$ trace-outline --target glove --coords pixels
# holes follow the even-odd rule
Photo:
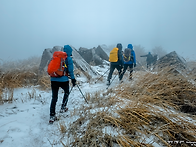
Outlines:
[[[71,80],[72,82],[73,88],[76,84],[76,79],[73,79]]]
[[[136,67],[136,63],[134,63],[134,67]]]
[[[124,68],[123,67],[123,65],[119,65],[120,69]]]

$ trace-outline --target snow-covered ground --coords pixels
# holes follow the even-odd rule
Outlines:
[[[94,93],[98,91],[107,92],[106,78],[107,80],[109,65],[102,66],[96,66],[92,67],[99,75],[93,79],[89,83],[87,78],[83,76],[76,77],[79,87],[75,86],[72,90],[69,96],[69,100],[67,106],[69,110],[65,113],[61,114],[59,112],[62,100],[64,90],[60,89],[56,109],[57,116],[59,120],[54,122],[54,124],[49,124],[49,111],[51,99],[51,90],[44,91],[39,89],[39,86],[30,87],[18,88],[14,90],[13,95],[14,101],[11,103],[6,103],[0,106],[0,147],[11,147],[15,146],[20,147],[47,147],[51,146],[58,147],[69,146],[70,142],[73,142],[73,138],[66,132],[70,127],[77,119],[81,117],[79,112],[84,108],[90,106],[85,101],[83,94],[86,98],[88,93]],[[111,136],[117,136],[120,132],[116,130],[110,126],[105,126],[102,132],[104,133],[111,134]],[[146,142],[151,144],[156,147],[160,147],[160,145],[153,141],[153,136],[147,137],[144,136]],[[110,86],[110,89],[120,85],[117,76]],[[102,107],[90,108],[90,113],[95,113],[102,110]],[[80,130],[88,124],[88,119],[80,128],[75,129]],[[98,81],[96,79],[105,73],[102,79]],[[65,132],[62,133],[63,129],[62,126],[65,126]],[[124,83],[128,82],[124,76]],[[139,75],[135,74],[135,78],[137,79]],[[82,93],[80,92],[79,88],[81,89]],[[157,110],[161,111],[159,107]],[[116,106],[112,106],[113,108]],[[112,110],[112,108],[109,109]]]
[[[63,93],[62,89],[60,89],[56,108],[57,116],[59,117],[59,121],[55,121],[53,125],[48,124],[49,118],[49,112],[51,97],[51,90],[47,91],[43,91],[36,87],[27,87],[15,89],[13,93],[14,100],[13,103],[6,103],[0,106],[0,147],[11,147],[15,146],[26,147],[48,147],[53,145],[57,146],[63,146],[62,143],[58,142],[62,136],[59,132],[59,123],[62,122],[66,125],[66,129],[71,124],[78,118],[77,114],[73,115],[74,111],[86,105],[87,105],[82,95],[77,86],[75,86],[70,94],[68,103],[67,108],[68,106],[69,111],[60,115],[59,113],[60,107],[62,101]],[[78,77],[76,78],[80,83],[79,87],[82,91],[83,94],[90,93],[102,90],[106,92],[106,79],[108,72],[103,76],[104,80],[102,82],[98,81],[95,85],[92,81],[90,84],[86,82],[86,77]],[[97,72],[101,75],[108,69],[107,65],[105,68],[97,67],[95,68]],[[115,86],[118,82],[118,78],[116,78],[111,86]],[[68,144],[69,140],[67,142],[63,142],[64,144]]]

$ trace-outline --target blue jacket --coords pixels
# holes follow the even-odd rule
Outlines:
[[[124,60],[124,64],[136,64],[136,59],[135,50],[134,52],[132,44],[128,44],[128,47],[127,48],[131,49],[131,54],[133,57],[133,61],[131,61],[125,62]]]
[[[64,48],[64,52],[66,52],[68,57],[67,58],[65,62],[67,66],[69,77],[70,75],[71,79],[75,79],[74,75],[73,66],[73,61],[71,57],[70,57],[72,54],[72,49],[69,45],[65,45]],[[51,81],[64,82],[69,81],[69,80],[68,76],[63,76],[61,77],[51,77]]]

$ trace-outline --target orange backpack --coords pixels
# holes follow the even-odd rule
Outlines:
[[[60,77],[64,75],[65,75],[65,70],[64,72],[65,66],[66,66],[65,61],[67,58],[67,53],[62,51],[55,51],[53,54],[53,56],[49,64],[48,63],[48,68],[47,70],[48,74],[52,77]]]

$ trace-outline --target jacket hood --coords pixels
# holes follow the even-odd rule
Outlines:
[[[122,44],[120,43],[118,43],[116,47],[120,50],[122,50]]]
[[[72,48],[68,45],[64,45],[64,49],[63,49],[65,53],[66,51],[67,55],[68,56],[72,56]]]
[[[133,48],[132,44],[128,44],[128,47],[127,48],[133,49]]]

